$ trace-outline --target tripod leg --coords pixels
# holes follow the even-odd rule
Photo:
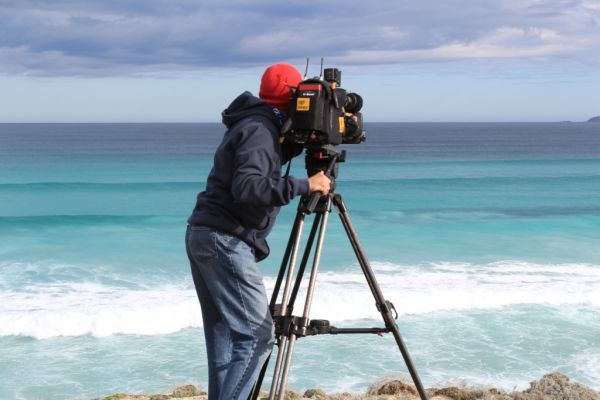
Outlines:
[[[319,267],[322,250],[327,224],[332,202],[331,200],[331,196],[327,197],[327,198],[324,210],[319,212],[321,214],[319,234],[315,250],[309,283],[304,308],[303,317],[306,321],[309,315],[311,306],[314,289],[316,285],[316,278]],[[291,332],[289,341],[284,368],[281,375],[281,381],[278,394],[278,400],[283,400],[287,386],[287,381],[291,365],[291,361],[297,339],[297,335],[293,332]],[[310,251],[308,247],[306,251]],[[318,214],[315,218],[319,216]]]
[[[281,383],[278,379],[278,385],[272,385],[272,392],[273,396],[272,398],[270,393],[269,400],[274,400],[276,394],[278,400],[283,400],[285,393],[287,385],[287,379],[289,371],[291,364],[291,360],[295,346],[295,343],[297,339],[295,335],[293,334],[290,336],[288,344],[285,350],[285,354],[286,356],[285,361],[281,375]],[[273,389],[279,386],[279,391]],[[282,355],[284,353],[282,350]]]
[[[301,211],[301,207],[299,206],[290,235],[273,291],[270,303],[270,310],[272,315],[274,315],[278,296],[285,273],[287,267],[291,256],[297,252],[298,247],[303,227],[304,220],[306,214]],[[258,378],[253,389],[248,398],[248,400],[257,400],[259,395],[262,384],[271,356],[269,355],[262,367]],[[303,205],[301,201],[299,205]]]
[[[307,240],[305,249],[297,275],[296,281],[293,288],[288,302],[288,306],[285,315],[291,315],[293,312],[293,307],[301,285],[302,279],[303,278],[310,254],[313,247],[314,240],[317,235],[317,231],[319,228],[323,215],[321,212],[315,215],[312,227]]]
[[[306,245],[304,253],[297,275],[295,283],[286,306],[284,309],[282,306],[281,314],[283,317],[292,315],[295,302],[310,254],[318,228],[319,228],[323,215],[322,213],[316,213],[313,223]],[[287,336],[283,334],[280,337],[279,347],[274,373],[269,399],[274,399],[276,395],[276,390],[279,385],[279,380],[281,376],[281,367],[284,355],[288,353],[289,340]]]
[[[293,237],[293,244],[291,250],[291,256],[287,271],[286,281],[282,297],[281,312],[284,317],[287,314],[288,300],[298,252],[300,244],[305,214],[304,214],[299,211],[297,212],[302,216],[297,218],[297,230],[293,232],[290,240],[291,242]],[[270,391],[269,398],[270,399],[274,398],[276,388],[278,383],[279,373],[283,359],[283,355],[287,346],[287,338],[281,335],[278,345],[279,350],[278,351],[273,378]],[[271,302],[271,308],[273,313],[279,289],[277,286],[277,292],[274,291]],[[282,277],[282,273],[280,270],[280,274]]]
[[[293,251],[298,246],[294,247],[297,243],[297,239],[301,234],[305,216],[306,215],[299,210],[298,209],[286,248],[272,294],[270,305],[271,312],[273,313],[286,269],[289,264],[290,257]]]
[[[284,355],[288,346],[287,338],[286,336],[282,336],[279,343],[277,357],[273,375],[273,379],[271,385],[269,393],[269,400],[273,400],[276,394],[278,383],[279,385],[280,372],[283,360]]]
[[[384,320],[387,328],[390,328],[402,355],[417,390],[422,400],[428,399],[423,386],[417,373],[407,349],[400,334],[399,329],[392,314],[391,303],[385,300],[363,249],[359,242],[358,237],[351,222],[347,209],[342,199],[341,195],[337,194],[334,197],[334,204],[338,210],[342,223],[353,248],[372,293],[376,301],[376,305]]]
[[[248,397],[248,400],[258,400],[259,394],[260,396],[260,391],[264,377],[266,373],[266,372],[272,352],[271,352],[265,361],[261,370],[259,377],[252,390]]]

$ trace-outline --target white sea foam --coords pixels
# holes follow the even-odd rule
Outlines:
[[[190,280],[183,283],[162,285],[144,289],[133,289],[90,282],[78,283],[70,282],[46,284],[38,283],[23,287],[5,290],[0,293],[0,336],[14,335],[38,338],[89,335],[101,337],[116,334],[158,335],[172,333],[188,327],[202,327],[200,309]],[[467,311],[477,309],[489,309],[524,304],[532,304],[556,306],[577,305],[600,307],[600,266],[587,264],[536,264],[519,261],[503,261],[489,264],[443,263],[405,266],[388,263],[372,263],[375,274],[385,298],[393,302],[399,314],[420,314],[446,310]],[[328,319],[334,322],[363,319],[380,319],[373,296],[359,267],[355,265],[342,272],[321,271],[318,277],[310,317]],[[296,303],[297,314],[304,308],[304,288]],[[268,276],[265,280],[268,293],[272,291],[275,279]]]
[[[399,314],[418,314],[444,310],[463,310],[493,308],[522,304],[569,305],[585,305],[600,306],[600,266],[581,264],[546,265],[521,262],[503,261],[484,265],[474,265],[466,263],[443,263],[427,265],[404,266],[377,263],[373,265],[384,296],[394,303]],[[353,272],[320,274],[314,302],[314,311],[324,310],[338,320],[369,318],[377,318],[378,314],[373,305],[373,298],[360,271]]]
[[[131,290],[92,283],[68,283],[62,284],[29,286],[23,292],[11,291],[0,294],[0,336],[10,335],[29,336],[40,339],[58,336],[69,336],[92,335],[101,337],[119,333],[149,335],[172,333],[186,327],[201,326],[200,312],[194,291],[179,285],[167,285],[145,290]]]
[[[572,356],[572,365],[576,366],[577,373],[586,378],[594,388],[600,388],[600,350],[588,350],[586,349]]]

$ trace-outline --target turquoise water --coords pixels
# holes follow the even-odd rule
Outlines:
[[[461,380],[513,389],[556,369],[591,387],[600,387],[600,125],[580,123],[530,124],[370,124],[365,144],[345,146],[348,161],[341,165],[337,191],[343,194],[353,222],[386,298],[394,303],[399,313],[399,326],[425,387]],[[200,311],[190,278],[183,243],[185,222],[203,185],[223,129],[216,124],[0,124],[0,399],[41,399],[89,398],[119,392],[164,392],[178,384],[193,383],[206,386],[206,368]],[[320,386],[328,390],[364,391],[370,383],[384,376],[408,375],[394,341],[390,336],[322,336],[299,340],[289,383],[296,389]],[[337,326],[377,326],[381,320],[337,216],[331,215],[311,316],[333,320]],[[273,252],[261,265],[269,292],[272,288],[296,209],[295,203],[283,209],[269,240]],[[291,168],[295,176],[305,175],[301,156]]]

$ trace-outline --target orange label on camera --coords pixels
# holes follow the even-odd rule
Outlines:
[[[340,116],[339,119],[339,133],[342,134],[345,132],[345,120],[343,116]]]
[[[298,99],[297,97],[296,111],[309,111],[310,109],[310,98],[306,98],[300,97]]]

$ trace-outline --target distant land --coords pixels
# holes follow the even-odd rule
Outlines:
[[[591,122],[600,123],[600,116],[596,116],[596,117],[591,118],[586,122]]]

